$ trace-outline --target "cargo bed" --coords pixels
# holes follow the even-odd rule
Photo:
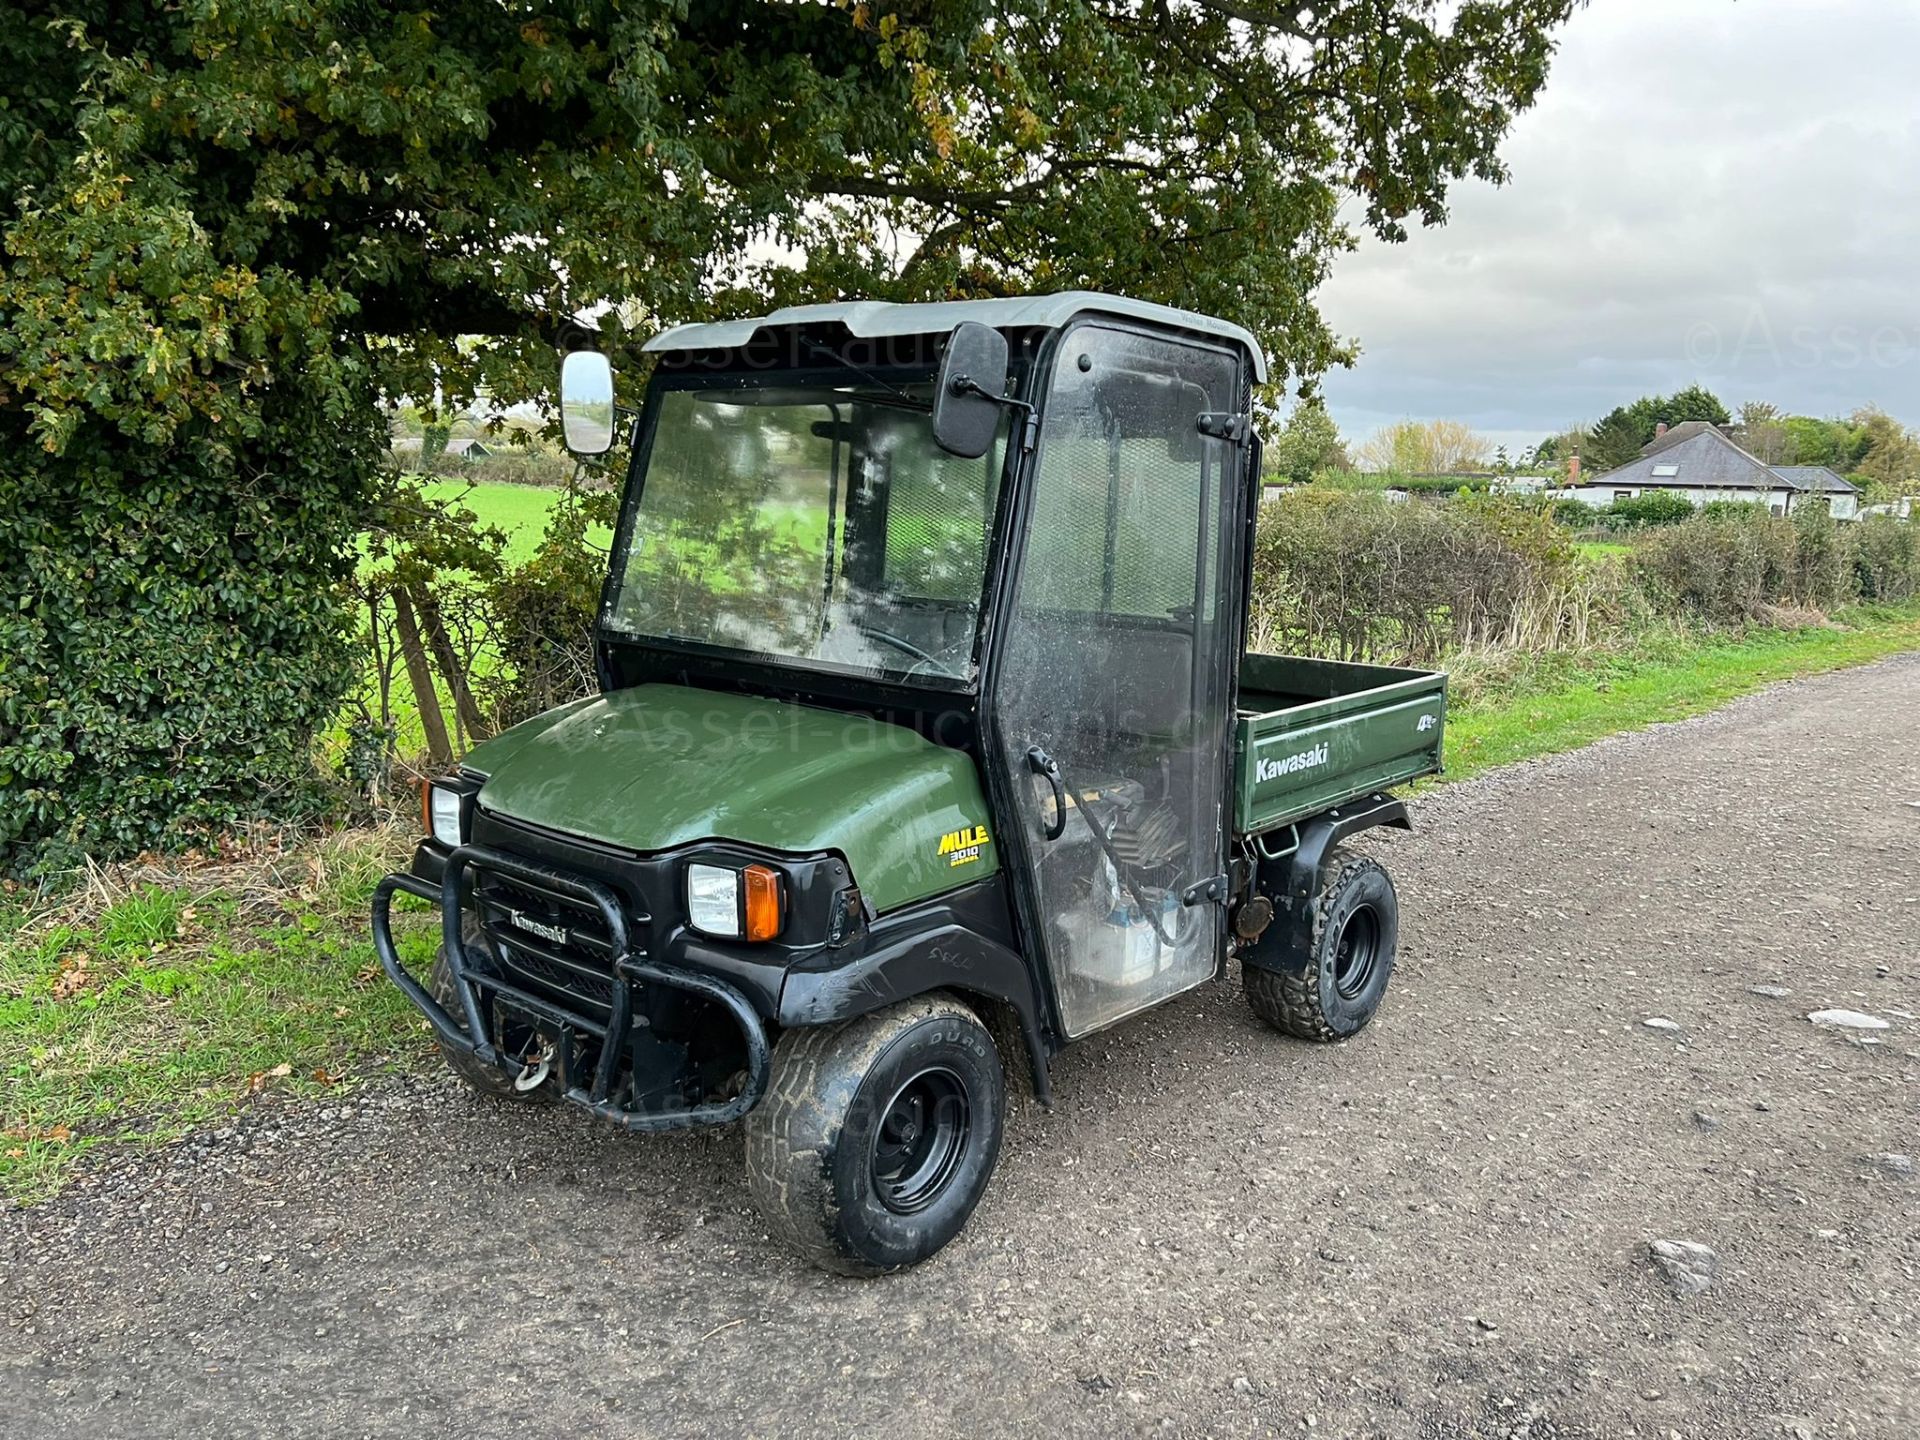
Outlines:
[[[1351,800],[1440,770],[1447,678],[1444,672],[1293,657],[1247,654],[1242,658],[1235,758],[1234,825],[1237,834],[1251,835],[1273,830]]]

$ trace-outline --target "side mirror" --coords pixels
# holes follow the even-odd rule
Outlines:
[[[932,435],[939,448],[962,459],[981,458],[991,449],[998,430],[1007,374],[1008,346],[1004,334],[978,322],[964,322],[952,330],[937,375],[932,414]]]
[[[560,380],[561,417],[565,445],[575,454],[589,456],[603,454],[612,447],[616,421],[612,369],[608,355],[593,351],[574,351],[563,356]]]

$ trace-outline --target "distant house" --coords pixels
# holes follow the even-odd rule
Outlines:
[[[443,453],[448,458],[470,460],[490,458],[494,453],[485,442],[477,438],[451,438],[446,442]],[[418,454],[422,452],[423,442],[420,437],[400,437],[392,440],[390,448],[397,455]]]
[[[1775,466],[1773,470],[1795,486],[1794,509],[1803,503],[1815,503],[1824,498],[1830,512],[1835,518],[1848,519],[1858,518],[1860,499],[1859,488],[1826,466]]]
[[[1492,480],[1489,487],[1492,494],[1526,496],[1543,494],[1549,490],[1553,483],[1549,476],[1514,474],[1501,476]]]
[[[1635,461],[1593,478],[1587,484],[1555,493],[1601,508],[1623,499],[1661,490],[1680,495],[1698,507],[1720,500],[1761,504],[1781,516],[1808,504],[1822,504],[1835,519],[1856,519],[1859,501],[1858,488],[1825,466],[1769,466],[1746,451],[1710,422],[1692,420],[1671,428],[1663,427]]]

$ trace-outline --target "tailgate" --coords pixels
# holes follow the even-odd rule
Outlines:
[[[1235,758],[1235,828],[1239,834],[1258,834],[1364,795],[1440,770],[1447,678],[1443,672],[1249,654],[1245,659]]]

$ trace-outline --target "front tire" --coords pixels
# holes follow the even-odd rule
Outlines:
[[[963,1228],[984,1192],[996,1165],[1004,1126],[1005,1080],[999,1054],[987,1030],[970,1008],[949,996],[931,995],[868,1014],[840,1026],[789,1030],[776,1044],[768,1093],[746,1119],[746,1160],[750,1193],[775,1234],[822,1268],[853,1275],[881,1274],[917,1264],[947,1245]]]
[[[1258,1017],[1276,1029],[1303,1039],[1326,1043],[1355,1035],[1374,1017],[1390,981],[1397,950],[1398,899],[1388,872],[1372,859],[1334,853],[1323,884],[1313,901],[1307,949],[1294,966],[1280,972],[1243,965],[1243,985],[1249,1004]]]

